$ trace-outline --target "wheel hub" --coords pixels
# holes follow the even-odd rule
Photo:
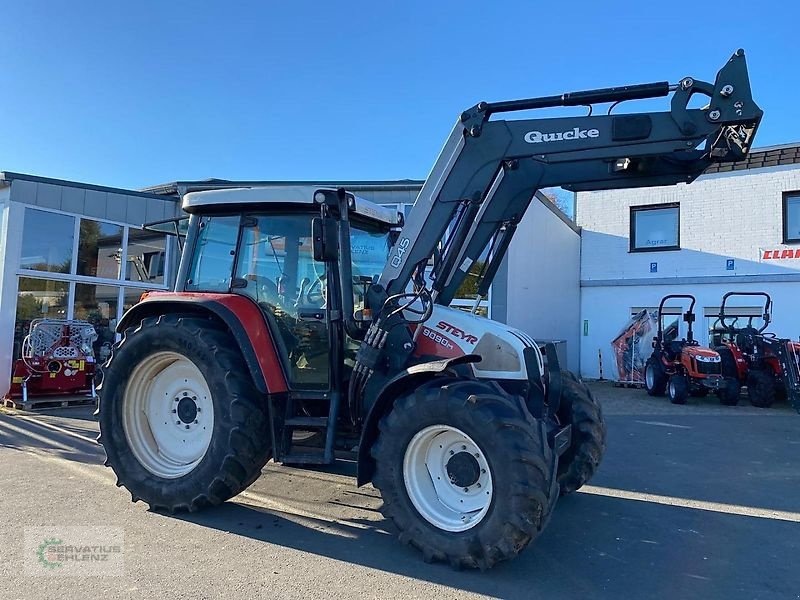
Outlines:
[[[196,396],[190,397],[187,392],[183,392],[184,396],[175,398],[175,402],[177,403],[177,415],[181,422],[185,424],[194,424],[197,419],[198,411],[198,407],[196,403]]]
[[[478,482],[480,474],[480,465],[474,456],[467,452],[463,451],[455,454],[450,458],[446,465],[446,471],[451,483],[457,487],[462,488],[468,488]]]

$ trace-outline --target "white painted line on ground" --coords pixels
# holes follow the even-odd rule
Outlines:
[[[800,523],[800,512],[795,512],[769,509],[691,499],[624,490],[586,485],[577,491],[581,493],[644,502],[720,513]]]
[[[38,419],[37,418],[21,415],[15,415],[15,418],[32,422],[38,425],[90,443],[94,445],[99,445],[96,440],[87,436],[84,436],[74,432]]]
[[[644,421],[636,420],[635,422],[637,423],[656,426],[672,428],[683,429],[692,429],[691,426],[680,425],[663,422],[657,421]]]
[[[5,420],[0,421],[0,431],[6,430],[6,433],[11,432],[18,435],[29,438],[50,447],[54,447],[62,451],[73,451],[74,449],[55,440],[38,434],[28,429],[16,426]]]

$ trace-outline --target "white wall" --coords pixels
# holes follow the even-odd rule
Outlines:
[[[511,326],[521,329],[537,339],[565,339],[567,343],[567,367],[574,370],[578,370],[580,289],[579,285],[580,245],[580,235],[555,214],[550,208],[535,198],[519,225],[507,255],[508,269],[508,286],[506,322]]]
[[[649,279],[683,276],[719,276],[794,273],[800,272],[800,259],[762,260],[763,250],[788,248],[782,243],[782,192],[800,190],[800,164],[703,176],[693,183],[661,188],[647,188],[579,193],[577,201],[577,222],[583,229],[583,247],[580,279],[586,281],[640,278]],[[665,203],[680,202],[680,251],[647,252],[629,253],[629,236],[630,206]],[[735,259],[735,271],[726,271],[726,259]],[[658,273],[650,273],[650,262],[658,262]]]

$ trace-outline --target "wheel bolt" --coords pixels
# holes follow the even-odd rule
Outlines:
[[[197,407],[197,411],[198,413],[201,412],[201,408],[199,407]]]
[[[474,454],[475,458],[480,458],[480,454],[478,453],[476,453]]]
[[[172,409],[172,411],[171,411],[173,414],[177,412],[177,411],[176,409]]]
[[[452,450],[450,450],[449,453],[450,455],[454,455],[454,451]]]
[[[190,427],[188,424],[186,426],[185,424],[185,429],[187,429],[187,431]]]
[[[478,488],[482,487],[480,482],[479,482],[476,484]]]
[[[464,492],[468,492],[469,490],[468,486],[467,488],[466,486],[463,490]]]
[[[181,421],[176,421],[176,425],[180,425],[181,423]]]
[[[188,396],[188,392],[184,391],[183,394],[184,397]]]
[[[194,424],[198,424],[198,420],[196,420],[195,419]]]
[[[486,473],[486,469],[481,469],[481,473],[484,474]]]
[[[463,445],[461,446],[462,450],[466,450],[467,446],[466,448],[466,445]]]
[[[196,402],[197,398],[196,396],[192,396],[192,400]]]

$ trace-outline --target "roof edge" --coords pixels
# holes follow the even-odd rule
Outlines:
[[[18,180],[77,188],[103,192],[121,194],[131,196],[173,201],[178,201],[173,197],[167,195],[149,192],[112,187],[39,176],[8,171],[2,171],[0,174],[0,180],[10,184],[13,180]]]

